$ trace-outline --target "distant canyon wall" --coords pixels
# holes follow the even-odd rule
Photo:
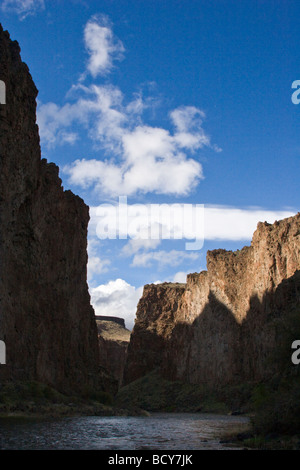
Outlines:
[[[100,366],[109,371],[116,381],[117,384],[116,389],[121,385],[130,335],[130,331],[125,328],[125,322],[123,318],[108,316],[96,316],[96,320],[98,332]]]
[[[181,380],[189,383],[219,385],[244,381],[255,381],[264,379],[274,372],[274,364],[271,360],[281,339],[276,325],[290,310],[300,305],[300,212],[297,215],[274,223],[259,223],[255,232],[250,246],[234,252],[222,250],[207,251],[207,271],[187,275],[187,284],[177,284],[165,283],[157,285],[146,285],[137,309],[137,317],[130,341],[124,375],[124,384],[129,383],[158,367],[164,377],[174,380]]]

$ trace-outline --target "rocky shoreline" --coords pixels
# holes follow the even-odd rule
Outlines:
[[[63,404],[56,404],[38,405],[33,402],[26,403],[8,407],[0,406],[0,423],[2,419],[14,418],[17,419],[21,418],[28,419],[63,418],[67,417],[90,416],[142,416],[146,417],[150,415],[147,411],[134,407],[126,409],[113,406],[108,406],[98,403],[74,404],[75,403]]]

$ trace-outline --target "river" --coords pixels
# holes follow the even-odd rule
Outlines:
[[[239,416],[228,416],[207,414],[171,413],[154,413],[149,417],[78,417],[59,419],[48,419],[42,420],[10,418],[0,419],[0,449],[23,450],[55,449],[110,450],[181,450],[220,449],[233,448],[227,444],[220,444],[221,435],[247,426],[248,418]]]

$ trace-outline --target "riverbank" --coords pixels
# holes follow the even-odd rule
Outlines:
[[[0,420],[3,418],[32,418],[36,419],[43,418],[57,418],[83,416],[132,416],[149,416],[149,413],[144,410],[136,408],[121,408],[113,406],[106,406],[99,403],[93,402],[81,404],[76,404],[72,403],[66,404],[53,404],[51,403],[42,405],[31,402],[27,402],[17,405],[13,405],[7,408],[2,406],[0,408]]]
[[[118,392],[115,399],[118,406],[125,407],[132,405],[139,408],[145,409],[150,412],[180,412],[195,413],[193,412],[239,415],[245,415],[253,411],[253,404],[251,401],[255,384],[249,383],[245,383],[223,387],[213,388],[203,385],[183,383],[178,381],[172,382],[161,377],[159,370],[154,370],[148,374],[121,388]]]
[[[113,398],[109,393],[100,391],[95,392],[89,390],[84,394],[80,396],[67,396],[44,384],[32,381],[9,383],[1,384],[0,389],[0,418],[53,418],[81,416],[149,416],[147,412],[136,406],[128,406],[124,407],[116,405]]]
[[[249,430],[228,435],[223,435],[220,441],[221,444],[231,445],[243,448],[243,449],[258,450],[300,450],[300,435],[286,436],[288,435],[280,435],[275,433],[271,433],[267,435],[255,435],[250,426]]]

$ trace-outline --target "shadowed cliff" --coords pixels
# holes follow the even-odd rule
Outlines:
[[[0,339],[6,342],[7,365],[1,367],[1,374],[12,380],[36,380],[50,385],[61,391],[76,393],[91,387],[99,386],[97,328],[86,281],[88,208],[81,199],[70,191],[64,191],[58,173],[58,166],[41,159],[38,129],[36,122],[36,101],[37,91],[27,67],[20,59],[20,48],[17,42],[11,40],[8,33],[0,27],[0,78],[6,85],[6,104],[1,106],[0,134]]]
[[[99,351],[99,358],[101,367],[110,371],[110,372],[117,382],[118,386],[120,385],[123,377],[123,373],[128,345],[130,337],[130,331],[126,329],[124,319],[118,317],[106,316],[96,316],[96,322],[98,331]]]

